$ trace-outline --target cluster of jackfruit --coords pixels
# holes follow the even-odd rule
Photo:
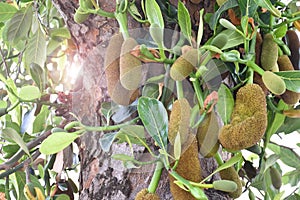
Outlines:
[[[138,87],[140,83],[141,77],[141,61],[137,59],[137,58],[130,54],[130,51],[137,45],[136,41],[132,38],[127,38],[124,42],[122,34],[117,34],[112,37],[109,43],[105,57],[105,74],[106,76],[108,93],[113,101],[118,104],[123,105],[127,105],[131,103],[138,95]]]
[[[153,193],[149,193],[147,188],[145,188],[138,192],[135,198],[135,200],[160,200],[159,196],[157,194]]]
[[[224,126],[221,130],[219,136],[219,140],[223,147],[227,148],[226,149],[234,151],[244,149],[252,146],[256,144],[263,136],[265,132],[267,125],[267,116],[266,101],[264,93],[260,86],[256,84],[249,84],[244,86],[239,89],[236,96],[236,100],[233,112],[231,116],[231,120],[230,124]]]

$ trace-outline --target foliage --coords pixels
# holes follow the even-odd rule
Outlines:
[[[164,73],[149,78],[135,89],[143,91],[139,96],[128,100],[128,105],[118,105],[113,102],[102,102],[101,113],[107,124],[99,127],[87,126],[70,114],[71,96],[67,93],[68,81],[63,79],[67,71],[66,56],[75,56],[70,53],[72,46],[71,34],[50,0],[42,1],[0,1],[0,82],[0,108],[1,156],[0,192],[5,193],[7,199],[32,199],[63,199],[72,198],[77,189],[70,178],[66,180],[60,177],[62,171],[68,173],[67,167],[74,168],[78,163],[74,163],[57,172],[53,168],[54,162],[62,162],[58,155],[66,148],[70,148],[74,140],[92,130],[96,134],[105,132],[99,141],[99,146],[107,153],[113,143],[128,143],[132,151],[132,155],[118,154],[112,155],[112,159],[121,160],[126,168],[138,168],[144,165],[157,164],[148,190],[149,194],[155,192],[162,170],[167,169],[180,190],[185,190],[198,199],[207,199],[204,189],[213,188],[229,192],[239,184],[229,181],[211,183],[210,179],[214,174],[234,166],[246,183],[244,187],[253,198],[254,191],[265,199],[292,199],[300,196],[300,158],[298,154],[299,143],[297,149],[277,144],[272,139],[277,135],[285,136],[300,129],[299,106],[287,104],[281,96],[287,91],[296,93],[300,91],[300,75],[299,66],[294,65],[295,71],[280,71],[274,68],[266,72],[260,65],[260,52],[259,35],[271,34],[270,38],[278,48],[278,55],[286,54],[299,63],[299,52],[293,52],[293,45],[300,47],[299,41],[289,41],[287,32],[300,28],[300,14],[294,0],[287,5],[278,0],[237,0],[217,1],[215,14],[200,10],[198,33],[193,33],[190,14],[183,1],[178,1],[177,10],[169,1],[143,0],[140,11],[134,1],[118,0],[115,13],[103,11],[96,0],[79,0],[79,7],[76,11],[75,21],[82,24],[90,17],[97,15],[114,18],[119,22],[120,31],[124,39],[129,38],[132,33],[128,30],[127,15],[131,15],[137,21],[149,27],[148,41],[140,38],[139,45],[130,52],[144,63],[162,64]],[[223,124],[230,124],[233,120],[231,115],[235,107],[237,91],[246,85],[255,83],[260,84],[266,95],[268,121],[265,128],[265,134],[252,147],[231,152],[226,148],[221,149],[233,155],[228,161],[223,161],[219,152],[214,155],[219,167],[199,183],[188,180],[176,172],[176,167],[184,150],[191,143],[182,140],[179,132],[175,138],[174,146],[168,143],[169,117],[173,103],[178,99],[187,98],[191,107],[191,116],[188,122],[183,122],[180,118],[174,123],[189,123],[189,132],[186,137],[193,138],[198,128],[210,112],[216,112]],[[134,153],[134,145],[143,146],[153,159],[141,162]],[[255,115],[244,106],[243,112],[235,111],[235,119],[241,124]],[[176,30],[170,47],[165,37],[168,31],[164,28],[177,24],[181,32],[176,39]],[[185,80],[174,80],[169,76],[174,62],[177,61],[178,72],[184,74]],[[209,25],[214,34],[206,41],[202,40],[204,25]],[[294,193],[286,194],[281,190],[282,184],[295,187]],[[135,94],[134,91],[124,89],[120,82],[116,87],[120,87],[127,94]],[[278,95],[273,89],[279,86],[284,91]],[[283,172],[282,163],[290,167],[291,171]],[[58,85],[64,85],[66,92],[56,90]],[[193,50],[193,56],[181,56],[186,52]],[[118,67],[120,59],[116,58],[114,64]],[[120,81],[114,71],[115,82]],[[189,63],[189,72],[186,67],[182,63]],[[224,189],[222,183],[231,186]],[[251,152],[250,159],[244,155]],[[239,135],[243,138],[243,128]],[[59,189],[62,194],[55,194]],[[272,78],[264,78],[270,74]],[[38,157],[44,153],[44,158]]]

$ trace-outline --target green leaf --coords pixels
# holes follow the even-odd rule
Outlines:
[[[146,0],[145,2],[146,10],[146,14],[148,19],[151,25],[152,24],[156,24],[162,29],[164,29],[164,23],[161,11],[159,6],[155,0]]]
[[[119,139],[119,142],[127,142],[127,139],[129,139],[131,143],[138,144],[138,145],[142,145],[146,144],[145,136],[144,127],[139,125],[129,125],[121,128],[116,137]]]
[[[44,66],[46,59],[46,48],[47,48],[45,36],[43,32],[38,28],[35,34],[29,39],[27,47],[25,51],[25,62],[26,66],[28,66],[33,63],[35,63],[39,65],[40,66]]]
[[[263,173],[265,173],[269,167],[273,166],[277,161],[280,157],[279,155],[274,154],[270,156],[269,156],[265,162],[264,170]]]
[[[219,172],[232,166],[237,163],[243,158],[241,153],[237,153],[234,157],[231,158],[226,162],[220,166],[212,173],[203,180],[200,182],[202,183],[209,179],[215,174]]]
[[[116,160],[125,161],[134,161],[135,160],[134,157],[126,155],[127,154],[113,154],[111,157]]]
[[[223,31],[219,34],[226,34],[228,39],[226,44],[225,45],[222,49],[223,50],[238,46],[239,45],[243,43],[244,41],[244,40],[243,36],[238,33],[238,32],[228,29]]]
[[[204,22],[203,17],[204,13],[204,9],[201,9],[199,13],[200,17],[199,18],[199,24],[197,36],[197,48],[200,48],[201,41],[202,41],[204,26]]]
[[[4,22],[12,17],[17,11],[16,7],[11,5],[7,3],[0,2],[0,22]]]
[[[152,98],[157,98],[159,95],[159,88],[158,84],[148,84],[144,85],[144,86],[142,90],[142,96]]]
[[[38,87],[30,85],[26,85],[28,86],[24,86],[20,88],[19,94],[19,98],[23,99],[21,100],[29,101],[40,98],[41,94],[38,88]]]
[[[165,149],[167,145],[168,121],[168,115],[166,110],[164,106],[161,102],[156,99],[149,98],[145,97],[141,97],[138,101],[138,113],[147,131],[157,144],[163,149]]]
[[[19,134],[20,133],[17,133],[14,129],[10,128],[6,128],[2,130],[1,136],[4,138],[10,139],[11,140],[18,144],[23,151],[28,155],[30,155],[29,150],[26,145],[25,143]]]
[[[39,87],[40,91],[43,91],[45,86],[44,87],[46,80],[45,80],[46,78],[45,73],[43,68],[39,65],[35,63],[31,63],[30,66],[30,74],[32,78],[38,87]]]
[[[46,155],[53,154],[59,152],[64,149],[68,146],[76,139],[81,136],[75,133],[59,132],[54,132],[42,142],[40,149],[40,152]]]
[[[274,200],[281,200],[285,192],[283,191],[275,195]]]
[[[289,172],[287,172],[287,173],[283,175],[282,180],[284,184],[289,184],[287,183],[291,184],[292,188],[293,186],[297,186],[299,184],[300,180],[300,168],[297,169]]]
[[[65,27],[61,27],[63,28],[60,28],[52,30],[50,36],[53,38],[59,37],[61,38],[70,39],[71,37],[70,31]]]
[[[300,167],[300,159],[299,155],[295,153],[292,149],[282,146],[281,146],[274,144],[270,144],[272,143],[268,144],[268,148],[272,150],[275,153],[280,156],[280,160],[285,164],[291,167],[298,168]]]
[[[33,123],[33,133],[38,133],[43,131],[44,130],[45,130],[47,123],[47,119],[50,113],[50,109],[49,111],[48,106],[43,105],[40,112],[36,117]]]
[[[287,31],[287,25],[285,24],[277,28],[274,32],[274,36],[277,38],[281,38],[285,36]]]
[[[183,3],[179,0],[178,3],[178,23],[180,27],[180,29],[183,34],[188,40],[191,44],[191,21],[189,13],[187,9]]]
[[[257,4],[259,6],[266,9],[273,15],[276,17],[281,17],[281,12],[277,9],[276,9],[270,0],[255,0],[255,1]]]
[[[220,16],[223,12],[231,8],[235,7],[239,5],[237,0],[227,0],[213,15],[210,19],[209,24],[210,28],[213,30],[215,30]]]
[[[33,13],[32,15],[32,8],[33,7],[29,6],[27,8],[20,10],[15,13],[13,17],[7,24],[6,36],[8,41],[13,43],[17,43],[20,39],[22,39],[26,38],[31,27]]]
[[[274,73],[281,77],[284,81],[287,89],[295,92],[300,93],[300,71],[298,70],[294,70],[296,71],[286,71],[276,72]]]
[[[217,110],[222,119],[224,123],[224,124],[228,124],[230,121],[231,116],[234,106],[234,99],[232,94],[230,90],[226,85],[222,84],[221,85],[218,91],[218,95]]]
[[[277,133],[285,132],[283,133],[288,134],[298,130],[300,130],[300,118],[292,118],[286,117],[284,122],[282,126],[277,130]],[[300,109],[300,105],[299,104],[296,108],[296,109]]]
[[[111,146],[113,142],[116,138],[117,132],[112,132],[114,133],[108,133],[104,134],[102,138],[99,139],[100,146],[103,151],[105,152],[109,152]]]
[[[60,194],[54,198],[56,199],[54,200],[70,200],[70,199],[69,195],[65,194]]]
[[[284,122],[285,118],[286,118],[285,115],[284,115],[280,113],[276,113],[274,118],[272,120],[270,128],[269,126],[266,134],[267,141],[269,141],[272,135],[281,127]],[[288,108],[288,105],[283,102],[283,100],[280,100],[278,104],[278,107],[276,107],[280,110],[284,110]]]
[[[258,6],[254,0],[238,0],[239,5],[241,12],[241,16],[255,17],[253,16],[256,14],[257,8]]]

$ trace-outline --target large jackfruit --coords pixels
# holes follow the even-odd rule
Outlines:
[[[198,156],[198,147],[196,139],[194,136],[190,136],[192,137],[186,142],[185,146],[187,146],[187,148],[182,154],[179,160],[177,167],[175,171],[181,176],[186,179],[195,182],[200,182],[202,178],[200,162]],[[174,183],[175,179],[170,175],[169,174],[170,185],[170,189],[173,196],[174,200],[195,200],[195,198],[188,192],[184,190],[179,187]]]
[[[148,189],[144,188],[146,189],[143,189],[139,192],[137,194],[135,198],[135,200],[160,200],[159,196],[157,194],[153,194],[148,192]]]
[[[274,40],[272,34],[269,33],[264,36],[262,47],[261,56],[261,64],[262,68],[266,70],[270,70],[275,67],[277,61],[278,55],[278,46],[276,42]]]
[[[234,110],[231,117],[231,123],[223,127],[219,135],[219,140],[223,147],[229,150],[235,151],[247,148],[252,146],[256,144],[263,136],[265,132],[267,125],[267,114],[265,94],[259,85],[255,84],[249,84],[239,89],[236,96],[236,100]]]

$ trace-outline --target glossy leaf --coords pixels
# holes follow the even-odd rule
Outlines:
[[[283,25],[279,27],[274,31],[275,38],[276,37],[277,38],[281,38],[285,36],[287,31],[287,25]]]
[[[295,92],[300,93],[300,71],[283,71],[279,72],[274,72],[284,80],[287,89]]]
[[[187,9],[183,3],[179,0],[178,3],[178,23],[180,27],[180,29],[183,34],[188,40],[191,44],[191,21],[189,13]]]
[[[10,128],[5,128],[7,129],[3,129],[1,135],[2,137],[13,141],[20,146],[21,149],[28,155],[30,155],[29,150],[26,145],[22,138],[14,129]]]
[[[224,123],[224,124],[228,124],[230,121],[231,116],[234,106],[234,99],[232,94],[230,90],[226,85],[222,84],[221,85],[218,91],[218,95],[217,110],[222,119]]]
[[[300,168],[297,169],[292,171],[290,171],[283,175],[282,180],[284,184],[289,184],[287,183],[291,184],[292,188],[293,186],[297,186],[299,184],[300,180]]]
[[[25,86],[21,87],[20,91],[19,92],[19,98],[23,99],[21,100],[29,101],[40,98],[41,94],[39,90],[36,86],[26,85],[28,86]]]
[[[53,154],[59,152],[64,149],[68,146],[76,139],[81,136],[75,133],[59,132],[54,132],[42,142],[40,149],[40,152],[46,155]]]
[[[228,39],[226,44],[225,45],[222,49],[223,50],[238,46],[239,45],[243,43],[244,41],[244,40],[243,36],[238,33],[235,31],[228,29],[223,31],[219,34],[226,34]]]
[[[257,4],[258,5],[263,8],[267,9],[271,14],[277,17],[281,17],[281,12],[277,9],[276,9],[270,0],[255,0],[255,1]]]
[[[45,80],[46,78],[44,70],[41,66],[35,63],[31,63],[30,66],[30,74],[33,80],[39,88],[41,92],[42,91],[44,90],[45,81],[47,80]]]
[[[269,156],[265,162],[265,164],[263,173],[265,173],[269,167],[273,166],[277,161],[280,157],[279,155],[273,154],[270,156]]]
[[[241,16],[243,16],[254,17],[254,16],[256,13],[258,5],[256,4],[255,0],[238,0],[239,5],[241,12]]]
[[[0,2],[0,22],[4,22],[12,17],[17,11],[16,7],[12,5],[2,2]]]
[[[145,0],[146,12],[147,17],[151,25],[152,24],[156,24],[162,29],[164,29],[164,23],[161,11],[159,6],[155,0]]]
[[[236,0],[229,0],[227,1],[223,4],[220,7],[213,15],[210,19],[209,25],[212,30],[215,30],[220,16],[223,12],[231,8],[238,6],[238,1]]]
[[[17,11],[11,20],[7,23],[6,35],[8,41],[11,42],[15,43],[22,39],[26,38],[31,27],[32,17],[33,16],[32,12],[32,8],[33,7],[29,6],[24,9]]]
[[[51,31],[51,34],[50,34],[52,38],[58,37],[68,39],[72,38],[71,37],[70,31],[65,27],[61,27],[63,28],[53,29],[55,30]]]
[[[27,66],[28,66],[33,63],[35,63],[39,65],[40,66],[44,66],[46,59],[46,41],[44,33],[38,28],[35,34],[29,39],[27,49],[26,47],[25,54],[25,62]]]
[[[237,153],[234,157],[230,158],[230,159],[220,166],[212,173],[203,180],[200,182],[205,182],[205,181],[210,179],[213,175],[219,172],[232,166],[240,161],[241,161],[242,157],[243,158],[241,153]]]
[[[298,168],[300,167],[300,156],[297,154],[291,149],[283,146],[279,146],[274,144],[269,144],[268,147],[269,148],[275,153],[280,156],[280,160],[285,164],[291,167]]]
[[[138,111],[140,118],[142,121],[147,131],[157,144],[163,149],[165,149],[167,145],[168,123],[168,115],[166,110],[163,104],[159,101],[155,99],[143,97],[140,97],[138,101]]]
[[[157,98],[159,95],[159,88],[158,84],[147,84],[145,85],[144,86],[142,92],[142,96],[152,98]]]
[[[44,130],[45,130],[47,122],[47,119],[50,113],[50,111],[47,106],[45,106],[43,105],[40,112],[36,117],[33,123],[33,133],[38,133],[43,131]]]

